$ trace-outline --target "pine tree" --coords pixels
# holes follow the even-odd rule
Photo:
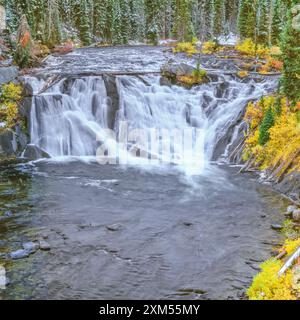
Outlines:
[[[127,44],[130,38],[131,32],[131,24],[130,9],[129,0],[120,0],[121,20],[121,33],[122,39],[121,43],[123,44]]]
[[[224,0],[214,0],[213,3],[213,34],[216,39],[221,35],[224,34],[225,16],[225,4]]]
[[[281,87],[284,94],[290,99],[295,102],[300,100],[300,29],[294,27],[293,20],[298,12],[293,12],[293,8],[298,2],[298,0],[292,0],[291,4],[287,13],[286,20],[286,24],[281,41],[281,49],[283,53],[282,56],[284,64],[283,71],[283,75],[281,81]]]
[[[181,41],[191,41],[191,40],[193,36],[193,29],[191,15],[191,1],[187,0],[176,0],[175,2],[174,15],[175,17],[173,31],[175,38]]]
[[[106,28],[107,22],[107,0],[94,0],[93,21],[93,34],[97,37],[101,37],[103,41],[104,40],[107,40],[107,32]]]
[[[121,10],[120,1],[118,0],[111,0],[112,4],[112,22],[111,31],[112,37],[111,39],[113,44],[121,44],[123,43],[122,24],[122,14]]]
[[[274,114],[272,109],[273,108],[269,107],[264,117],[260,127],[259,130],[259,139],[258,141],[261,146],[264,146],[269,140],[270,135],[269,133],[269,129],[274,126],[275,122],[274,118]]]
[[[240,3],[238,21],[238,28],[241,38],[250,38],[254,39],[255,35],[256,23],[256,13],[254,0],[241,0]]]
[[[227,33],[229,32],[236,33],[237,31],[236,27],[237,25],[237,21],[239,4],[240,0],[225,0],[225,19],[226,23]]]
[[[78,13],[77,17],[79,32],[80,39],[83,45],[88,45],[90,44],[92,39],[91,38],[90,19],[90,13],[89,9],[88,2],[84,1],[79,1],[78,8]]]
[[[155,44],[158,42],[159,36],[159,20],[161,5],[161,1],[159,0],[145,0],[146,21],[146,36],[149,41]]]
[[[129,2],[130,8],[130,22],[131,28],[130,39],[134,40],[143,41],[145,37],[145,11],[144,0],[132,0]]]
[[[45,43],[50,46],[53,46],[60,43],[62,39],[61,34],[61,25],[59,9],[58,4],[56,0],[47,0],[47,7],[45,8],[44,15],[45,13],[44,20],[44,31],[42,36],[44,43]]]
[[[213,2],[210,0],[204,0],[202,1],[201,12],[201,39],[204,40],[209,40],[212,38],[213,34],[212,25],[213,27],[213,20],[212,22],[213,14],[212,16],[213,8]]]
[[[281,4],[281,0],[271,0],[272,4],[273,12],[270,23],[270,44],[278,44],[279,42],[280,35],[282,31],[283,27],[283,19],[281,18],[282,14],[281,11],[282,7]]]
[[[264,44],[268,43],[269,38],[268,35],[269,30],[268,25],[269,18],[268,17],[268,9],[270,5],[269,1],[267,0],[259,0],[258,3],[257,21],[258,25],[257,30],[257,42],[260,43]]]

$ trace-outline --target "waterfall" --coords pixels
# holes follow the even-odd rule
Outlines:
[[[63,156],[91,156],[96,154],[96,141],[95,137],[102,129],[107,128],[107,116],[110,105],[110,101],[107,96],[106,90],[103,79],[98,77],[88,77],[72,80],[69,83],[67,79],[62,80],[44,93],[35,95],[31,112],[31,143],[47,151],[52,157]]]
[[[219,76],[214,82],[188,89],[177,86],[166,86],[160,84],[160,77],[156,76],[116,76],[115,87],[118,97],[117,113],[112,114],[112,98],[107,93],[112,91],[102,77],[89,76],[76,78],[66,78],[61,80],[47,89],[41,90],[46,84],[33,78],[27,80],[33,88],[34,94],[32,106],[30,123],[31,143],[48,152],[52,158],[74,156],[81,157],[98,155],[99,145],[105,156],[119,157],[120,163],[129,163],[142,160],[146,163],[151,159],[160,162],[173,163],[182,165],[203,167],[204,162],[228,156],[228,146],[232,145],[237,137],[242,120],[244,109],[248,101],[257,99],[272,89],[274,85],[273,81],[258,83],[252,82],[244,83],[230,76]],[[125,122],[127,145],[117,139],[123,132]],[[113,127],[109,129],[109,117],[114,116]],[[158,143],[154,144],[154,138]]]

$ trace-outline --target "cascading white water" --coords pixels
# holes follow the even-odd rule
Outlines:
[[[209,161],[213,156],[214,150],[220,140],[228,133],[228,129],[232,126],[236,126],[247,101],[258,98],[267,92],[272,85],[265,83],[243,83],[230,77],[220,77],[219,81],[196,87],[189,90],[178,86],[160,86],[160,78],[156,76],[150,76],[142,78],[131,76],[118,76],[116,82],[119,99],[119,109],[115,117],[114,130],[116,135],[120,135],[120,124],[126,122],[132,137],[127,137],[130,144],[125,146],[120,144],[113,139],[108,131],[108,118],[111,106],[111,99],[107,95],[107,90],[103,77],[86,77],[75,79],[64,79],[42,93],[38,93],[45,84],[39,82],[34,78],[29,79],[34,91],[35,96],[31,112],[31,143],[48,152],[52,157],[73,156],[96,156],[99,140],[105,143],[109,155],[118,155],[121,163],[130,163],[137,159],[138,152],[139,159],[148,160],[152,157],[163,162],[181,164],[187,166],[196,166],[198,171],[203,168],[204,160]],[[198,129],[190,134],[190,142],[187,149],[184,144],[185,140],[184,132],[189,129]],[[153,129],[160,145],[153,150]],[[236,129],[233,133],[232,140],[237,133]],[[228,153],[224,146],[223,152]]]
[[[96,151],[96,141],[95,136],[107,127],[107,117],[108,109],[110,105],[103,79],[98,77],[86,77],[88,78],[76,79],[70,83],[66,83],[66,79],[61,81],[42,94],[37,94],[34,98],[31,113],[31,143],[47,151],[52,157],[63,156],[88,156],[95,155]],[[65,85],[70,85],[70,88],[66,91]]]

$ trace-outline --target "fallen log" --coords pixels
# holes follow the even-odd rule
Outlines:
[[[300,247],[298,247],[298,248],[291,256],[286,262],[283,266],[278,273],[278,276],[282,276],[286,271],[287,269],[291,267],[295,260],[300,257]]]
[[[288,251],[284,250],[278,254],[278,255],[274,258],[279,260],[282,259],[285,255],[286,257],[287,252]]]

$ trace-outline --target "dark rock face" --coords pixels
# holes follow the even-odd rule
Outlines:
[[[50,155],[45,151],[38,147],[34,145],[28,144],[23,154],[23,157],[29,160],[35,160],[43,158],[50,158]]]
[[[103,77],[107,93],[108,98],[109,96],[110,101],[110,105],[108,117],[108,125],[110,129],[114,129],[115,120],[117,111],[119,110],[119,96],[117,86],[116,77],[114,76],[104,75]]]
[[[294,200],[300,203],[300,173],[298,172],[291,172],[284,177],[282,181],[277,184],[274,185],[275,189],[282,193],[287,195],[291,197]]]
[[[1,67],[0,70],[0,84],[7,83],[12,81],[17,77],[19,72],[19,68],[15,66],[10,66],[6,67]]]
[[[0,156],[13,156],[17,150],[17,144],[16,137],[13,131],[9,130],[7,130],[2,133],[0,133]]]
[[[28,142],[28,136],[23,130],[20,125],[17,125],[14,129],[14,130],[9,129],[4,131],[5,132],[0,133],[0,157],[20,156],[21,154]]]

